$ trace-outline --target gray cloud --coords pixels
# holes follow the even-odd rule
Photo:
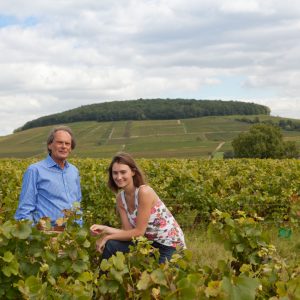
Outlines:
[[[225,100],[229,98],[260,103],[270,107],[273,114],[300,118],[300,104],[297,98],[300,91],[298,83],[300,68],[300,43],[299,39],[300,23],[300,8],[297,1],[261,0],[188,0],[143,0],[105,1],[89,0],[85,1],[73,0],[52,1],[48,0],[29,3],[18,0],[0,1],[0,10],[6,14],[0,17],[0,62],[1,66],[0,81],[0,135],[7,134],[27,121],[37,117],[101,101],[157,97],[188,97],[212,99],[217,95]],[[227,82],[235,82],[234,86],[227,86]],[[1,21],[5,17],[10,20],[6,23]]]

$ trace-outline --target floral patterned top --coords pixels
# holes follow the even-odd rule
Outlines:
[[[148,239],[159,243],[168,246],[175,247],[180,246],[178,247],[186,248],[183,232],[173,216],[162,201],[158,199],[154,207],[151,208],[151,213],[146,230],[145,235]],[[138,204],[138,194],[139,188],[137,188],[135,192],[135,210],[130,214],[125,200],[125,196],[124,191],[121,192],[121,196],[122,202],[127,214],[130,224],[134,227],[136,227],[137,212]]]

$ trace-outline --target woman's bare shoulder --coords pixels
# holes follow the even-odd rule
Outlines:
[[[151,187],[147,185],[142,185],[144,186],[140,186],[139,193],[139,197],[140,201],[144,201],[149,202],[150,198],[153,205],[155,204],[158,198],[157,194],[156,193]]]
[[[139,194],[148,194],[155,193],[153,189],[148,185],[144,185],[146,184],[142,185],[139,187]]]

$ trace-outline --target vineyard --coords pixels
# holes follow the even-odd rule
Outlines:
[[[259,120],[263,123],[268,123],[277,124],[287,122],[284,118],[262,115],[250,116],[246,119],[239,115],[233,115],[231,116],[213,116],[187,119],[165,120],[143,120],[102,122],[94,121],[86,121],[64,124],[71,128],[75,135],[78,143],[76,150],[72,153],[78,158],[109,158],[119,151],[125,151],[130,153],[136,158],[140,157],[147,158],[208,158],[217,154],[223,157],[223,153],[232,150],[231,141],[241,133],[248,131],[254,120]],[[45,145],[45,138],[53,127],[49,125],[17,132],[6,136],[0,137],[0,158],[17,158],[44,157],[46,148]],[[300,150],[300,130],[282,130],[284,141],[291,141],[295,143]]]
[[[95,239],[89,235],[88,229],[91,224],[98,223],[117,226],[118,222],[115,212],[115,197],[106,186],[107,177],[106,169],[110,160],[102,159],[73,159],[72,162],[80,169],[83,199],[81,205],[85,225],[81,228],[72,220],[78,217],[77,208],[69,212],[65,231],[61,233],[41,232],[27,221],[15,222],[13,216],[18,202],[23,172],[34,159],[19,160],[0,160],[0,299],[7,299],[242,299],[300,299],[300,261],[291,265],[278,252],[275,246],[270,243],[266,228],[270,226],[290,229],[295,232],[299,230],[300,208],[300,160],[242,160],[150,159],[141,159],[137,161],[145,172],[149,183],[172,211],[178,221],[186,232],[192,231],[199,226],[205,226],[211,238],[224,245],[225,249],[231,253],[232,259],[219,260],[217,267],[200,264],[193,260],[193,253],[188,250],[176,254],[169,263],[158,265],[157,252],[142,238],[138,239],[128,255],[119,254],[108,260],[101,261],[100,255],[95,252]]]

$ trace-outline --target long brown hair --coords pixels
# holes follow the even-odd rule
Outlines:
[[[113,158],[108,168],[109,177],[108,182],[108,187],[114,192],[118,192],[119,189],[115,182],[114,182],[112,174],[112,168],[114,164],[114,163],[118,163],[127,165],[135,174],[133,177],[133,182],[135,187],[138,187],[146,183],[146,181],[144,175],[140,169],[137,164],[131,156],[130,154],[123,152],[118,152]]]

